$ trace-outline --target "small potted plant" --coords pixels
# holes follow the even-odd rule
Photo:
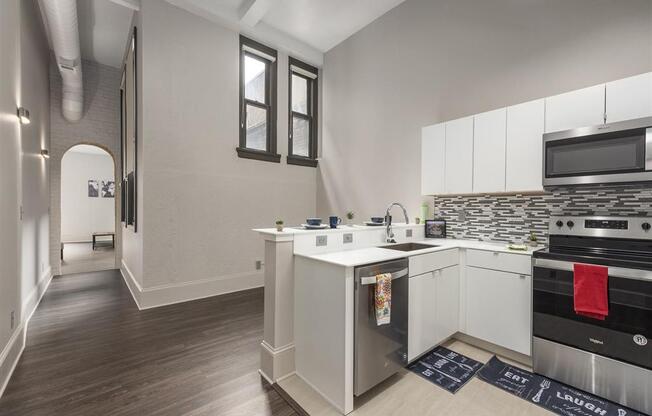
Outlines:
[[[283,220],[277,220],[275,224],[276,224],[276,228],[278,232],[282,232],[284,227],[284,223]]]
[[[538,243],[538,239],[534,231],[531,231],[528,238],[529,245],[532,247],[537,247]]]
[[[346,213],[347,223],[348,225],[352,225],[355,215],[353,211],[349,211]]]

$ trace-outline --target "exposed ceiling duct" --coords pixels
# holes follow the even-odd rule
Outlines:
[[[62,77],[62,112],[65,119],[72,122],[79,121],[83,113],[83,96],[82,63],[80,49],[76,0],[40,0],[41,9],[45,16],[47,28],[59,70]]]

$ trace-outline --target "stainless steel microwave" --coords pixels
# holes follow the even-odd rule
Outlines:
[[[544,134],[543,139],[543,185],[548,186],[611,183],[624,183],[652,181],[652,117],[647,117],[619,122]]]

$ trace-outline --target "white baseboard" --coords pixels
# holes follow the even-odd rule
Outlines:
[[[141,294],[143,290],[141,286],[134,276],[129,268],[122,259],[120,270],[122,276],[131,294],[133,299],[137,306],[139,310],[142,310],[141,303]]]
[[[0,396],[1,398],[19,361],[20,358],[25,347],[26,333],[25,325],[21,323],[15,330],[4,349],[0,353]]]
[[[50,267],[48,267],[39,279],[37,284],[23,303],[21,314],[22,322],[15,330],[4,349],[0,353],[0,396],[1,398],[6,388],[24,350],[26,342],[26,337],[28,324],[47,290],[53,278]]]
[[[141,310],[190,301],[264,286],[264,272],[246,273],[237,273],[199,280],[187,282],[174,283],[149,287],[142,287],[131,272],[126,264],[122,261],[121,273],[136,303]]]
[[[267,379],[276,382],[294,373],[295,371],[295,347],[293,343],[281,347],[275,348],[265,341],[261,341],[261,362],[259,372]]]
[[[40,277],[38,282],[29,295],[24,301],[23,304],[21,317],[23,317],[24,321],[28,322],[35,311],[42,298],[49,286],[53,277],[51,267],[48,267]]]

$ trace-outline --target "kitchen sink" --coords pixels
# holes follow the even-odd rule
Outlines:
[[[433,245],[417,243],[409,242],[411,243],[390,244],[392,245],[381,246],[380,248],[390,249],[395,250],[407,252],[412,251],[426,249],[435,247],[439,247],[437,245]]]

